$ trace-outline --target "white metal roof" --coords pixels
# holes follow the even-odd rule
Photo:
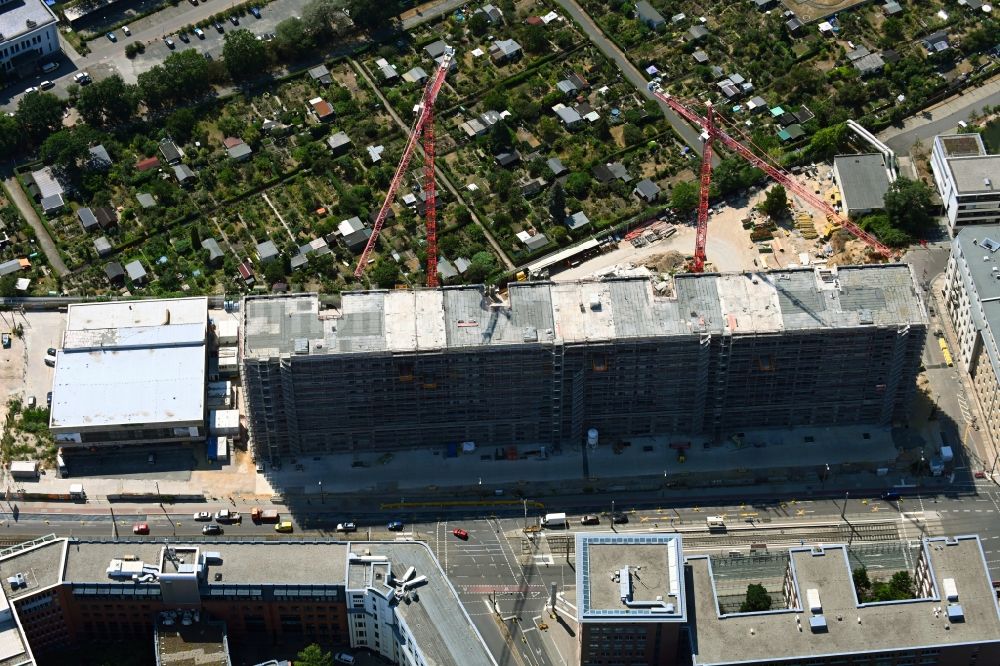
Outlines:
[[[186,424],[204,422],[204,388],[206,359],[207,297],[76,304],[69,306],[62,350],[58,352],[53,388],[50,427],[60,432],[116,426],[171,423]]]

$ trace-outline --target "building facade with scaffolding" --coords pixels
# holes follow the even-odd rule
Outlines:
[[[241,370],[249,412],[250,435],[257,457],[274,461],[304,453],[385,450],[474,443],[481,446],[581,444],[593,428],[604,443],[631,437],[661,435],[722,439],[753,428],[871,424],[885,426],[902,419],[914,391],[928,317],[909,266],[895,265],[803,269],[761,273],[680,275],[670,280],[642,278],[512,283],[506,298],[483,286],[346,293],[339,308],[322,309],[317,294],[245,299]]]

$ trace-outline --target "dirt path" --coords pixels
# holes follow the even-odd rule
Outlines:
[[[70,272],[61,257],[47,230],[28,200],[15,178],[11,177],[3,182],[4,188],[8,196],[31,226],[50,265],[60,277]]]

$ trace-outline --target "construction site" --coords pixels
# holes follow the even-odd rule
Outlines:
[[[322,307],[316,294],[245,299],[241,370],[249,414],[250,436],[257,458],[275,461],[301,454],[464,446],[495,447],[530,444],[557,449],[567,444],[596,446],[654,434],[716,442],[745,430],[801,426],[888,425],[903,418],[915,387],[928,318],[910,267],[898,263],[855,267],[796,269],[763,273],[685,274],[669,279],[629,278],[512,284],[506,299],[484,286],[346,293],[338,307]]]

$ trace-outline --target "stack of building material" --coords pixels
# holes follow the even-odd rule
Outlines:
[[[795,226],[801,233],[804,238],[811,240],[816,239],[818,236],[812,215],[804,211],[800,211],[795,214]]]

